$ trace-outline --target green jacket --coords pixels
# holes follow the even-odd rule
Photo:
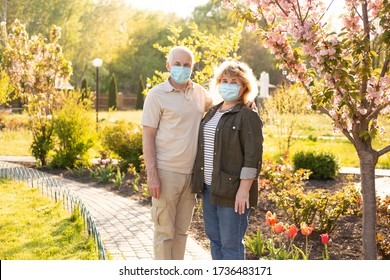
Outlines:
[[[256,171],[254,180],[250,192],[250,207],[256,207],[258,199],[258,177],[262,163],[263,144],[262,123],[258,114],[240,103],[232,107],[232,110],[224,114],[217,125],[214,146],[214,153],[213,168],[211,190],[211,204],[216,204],[225,207],[230,207],[234,208],[235,197],[240,184],[240,177],[245,179],[245,173],[254,173]],[[198,142],[198,150],[195,162],[192,189],[192,193],[202,194],[204,187],[204,174],[203,170],[204,160],[203,133],[204,124],[214,115],[221,105],[219,104],[210,109],[201,122],[200,126]]]

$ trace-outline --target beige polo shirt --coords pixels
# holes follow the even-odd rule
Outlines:
[[[193,172],[193,167],[197,150],[197,142],[200,122],[203,116],[205,111],[211,107],[212,101],[208,92],[200,85],[192,82],[187,88],[184,93],[175,89],[167,79],[166,81],[152,88],[149,92],[145,100],[141,124],[150,127],[157,128],[155,143],[156,151],[157,168],[177,173],[190,174]]]

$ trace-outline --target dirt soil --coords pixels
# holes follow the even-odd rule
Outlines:
[[[347,215],[340,218],[334,231],[332,232],[328,246],[329,254],[329,258],[333,260],[359,260],[363,259],[362,248],[362,217],[354,215]],[[269,232],[269,225],[266,224],[265,218],[266,212],[270,209],[274,208],[273,203],[263,197],[260,197],[258,207],[251,210],[249,218],[249,225],[245,235],[250,235],[260,230],[262,233]],[[359,176],[349,175],[340,175],[336,180],[310,180],[305,188],[309,190],[311,189],[320,188],[326,189],[332,192],[340,190],[348,182],[359,182]],[[191,234],[201,245],[209,250],[209,242],[204,233],[202,211],[199,211],[198,215],[194,215],[193,222],[191,228]],[[309,237],[309,259],[323,259],[323,252],[324,246],[321,242],[320,234],[314,231]],[[305,246],[305,238],[299,232],[294,241],[295,245],[304,250]],[[248,250],[246,250],[246,259],[256,259],[256,257]]]
[[[362,246],[362,217],[354,215],[346,215],[339,219],[335,228],[330,237],[330,241],[328,245],[330,259],[335,260],[359,260],[363,259]],[[66,178],[81,182],[90,184],[96,187],[104,188],[117,194],[132,200],[137,200],[141,205],[150,207],[151,203],[151,198],[143,194],[142,186],[138,191],[134,191],[131,183],[134,179],[131,175],[127,174],[125,179],[125,183],[119,190],[111,183],[104,184],[98,183],[90,178],[88,171],[84,171],[82,174],[65,170],[40,168],[40,170],[65,177]],[[265,216],[267,211],[272,208],[271,202],[265,198],[261,197],[257,208],[251,210],[249,218],[249,226],[245,235],[250,235],[260,230],[263,232],[269,231],[269,227],[265,221]],[[332,192],[339,190],[349,182],[360,182],[360,176],[356,175],[348,175],[340,174],[335,180],[310,180],[305,188],[308,190],[312,189],[321,188],[328,190]],[[203,219],[201,208],[197,202],[190,230],[190,235],[202,246],[207,250],[210,250],[209,242],[204,232]],[[314,231],[309,237],[309,259],[322,259],[323,247],[319,234]],[[299,232],[294,242],[299,248],[304,249],[305,239]],[[246,259],[256,259],[256,257],[248,250],[246,250]],[[379,254],[378,258],[382,258]]]

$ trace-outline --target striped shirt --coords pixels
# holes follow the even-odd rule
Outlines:
[[[205,123],[203,132],[204,134],[204,179],[206,184],[211,185],[213,168],[214,143],[215,138],[215,134],[216,128],[222,115],[231,110],[233,108],[230,108],[224,111],[217,110],[212,118],[206,123]]]

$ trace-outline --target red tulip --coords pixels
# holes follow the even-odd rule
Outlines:
[[[293,239],[297,235],[298,231],[298,230],[294,223],[293,225],[289,226],[291,225],[285,225],[286,234],[288,238]]]
[[[277,217],[275,213],[273,215],[269,210],[266,214],[266,220],[267,224],[271,225],[271,226],[275,225],[276,221],[277,221]]]
[[[277,223],[272,227],[273,231],[277,234],[279,234],[284,231],[284,227],[283,222],[278,222],[280,223]]]
[[[301,225],[301,231],[302,235],[306,235],[306,236],[311,234],[314,229],[314,224],[311,225],[311,227],[307,227],[309,226],[304,222],[302,222]]]
[[[321,239],[321,242],[324,244],[328,244],[329,240],[329,237],[327,233],[323,234],[320,235]]]

